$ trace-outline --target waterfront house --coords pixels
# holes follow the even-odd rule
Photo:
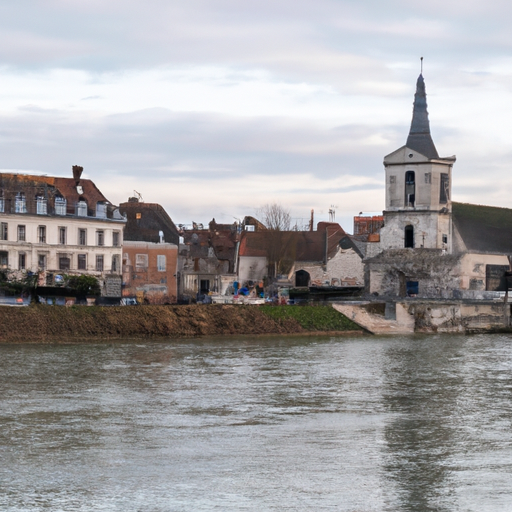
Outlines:
[[[11,271],[19,277],[27,273],[38,274],[39,285],[50,286],[61,283],[65,274],[70,275],[88,274],[99,278],[103,296],[120,296],[122,244],[125,220],[114,205],[110,203],[92,181],[81,177],[84,168],[73,165],[73,177],[69,178],[10,173],[0,173],[0,268]]]

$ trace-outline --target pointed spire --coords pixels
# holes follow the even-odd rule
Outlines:
[[[422,73],[418,78],[414,102],[412,122],[408,138],[406,144],[407,147],[420,153],[430,159],[439,158],[438,154],[431,136],[430,132],[427,108],[425,85]]]

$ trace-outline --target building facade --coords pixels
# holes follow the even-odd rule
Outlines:
[[[179,234],[175,224],[162,206],[155,203],[147,203],[132,197],[126,202],[119,205],[120,211],[127,219],[123,245],[123,276],[122,293],[123,297],[136,297],[139,303],[158,304],[169,304],[177,302],[178,293],[177,286]]]
[[[123,232],[125,221],[115,206],[110,203],[90,180],[81,179],[82,167],[73,166],[73,178],[66,178],[5,173],[0,173],[0,268],[20,273],[30,272],[39,274],[39,284],[52,286],[61,274],[91,274],[101,279],[111,275],[121,276]]]

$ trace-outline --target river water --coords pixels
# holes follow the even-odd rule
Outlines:
[[[453,336],[412,336],[400,337],[311,337],[208,339],[153,343],[0,345],[0,511],[324,511],[512,511],[512,335]]]

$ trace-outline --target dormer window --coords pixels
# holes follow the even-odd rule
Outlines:
[[[106,204],[102,202],[98,202],[96,205],[96,217],[99,218],[106,218],[107,216],[107,206]]]
[[[38,196],[40,195],[36,196],[36,211],[38,215],[46,215],[47,213],[47,201],[45,197],[43,196]]]
[[[67,202],[65,198],[61,196],[57,196],[55,199],[55,214],[58,215],[66,215],[67,211]]]
[[[79,200],[76,207],[76,215],[79,216],[83,217],[87,217],[87,202],[84,200]]]
[[[15,199],[15,213],[25,213],[27,212],[26,205],[26,197],[24,193],[20,192],[16,194]]]

